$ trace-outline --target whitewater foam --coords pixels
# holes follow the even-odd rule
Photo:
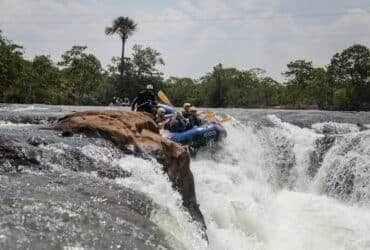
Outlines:
[[[167,240],[173,245],[175,249],[204,249],[207,244],[201,235],[202,235],[200,227],[192,221],[190,215],[185,210],[182,205],[182,199],[179,193],[173,189],[167,175],[163,171],[163,167],[154,160],[149,161],[132,156],[127,156],[113,163],[117,164],[124,170],[132,174],[130,177],[115,180],[117,183],[124,186],[141,192],[152,198],[154,202],[160,205],[160,208],[155,211],[151,216],[151,220],[157,224],[166,234],[168,236]]]
[[[32,124],[26,123],[15,123],[8,121],[1,121],[0,119],[0,128],[15,128],[19,127],[32,126]]]
[[[288,249],[367,249],[370,245],[368,237],[370,230],[370,212],[367,208],[359,207],[350,203],[345,204],[312,190],[312,180],[307,175],[307,169],[310,163],[309,158],[310,153],[315,149],[315,141],[324,136],[313,129],[305,128],[300,128],[294,125],[283,122],[275,116],[268,116],[275,126],[271,128],[264,127],[255,129],[253,124],[245,124],[235,123],[227,126],[228,137],[216,155],[205,152],[198,156],[191,166],[195,180],[197,197],[208,227],[209,249],[264,249],[269,250]],[[292,182],[293,186],[286,186],[279,190],[268,180],[274,175],[269,172],[274,171],[271,165],[277,155],[270,153],[268,149],[277,146],[274,141],[266,138],[274,136],[278,139],[283,138],[293,146],[285,150],[291,150],[295,160],[292,167],[297,169],[296,173],[290,171],[296,180]],[[370,153],[364,144],[358,147],[366,151],[361,153],[369,158]],[[273,144],[266,148],[266,143]],[[286,189],[297,190],[295,192]]]
[[[360,129],[356,124],[344,123],[326,122],[324,123],[316,123],[311,126],[313,129],[319,133],[332,134],[342,134],[354,132],[358,132],[361,130]]]
[[[180,194],[174,190],[167,176],[162,170],[162,166],[154,160],[146,160],[130,156],[117,159],[112,149],[89,144],[81,148],[81,152],[90,157],[119,166],[126,171],[131,173],[131,177],[116,179],[116,183],[143,193],[152,199],[158,206],[149,218],[162,229],[167,236],[166,240],[176,249],[254,249],[258,250],[323,249],[368,249],[370,245],[368,237],[370,230],[370,213],[367,203],[356,203],[355,198],[361,193],[363,200],[368,200],[365,196],[370,194],[366,181],[370,179],[367,173],[370,151],[370,131],[353,132],[337,135],[334,145],[325,155],[323,163],[314,179],[308,177],[307,170],[310,165],[310,154],[315,150],[315,142],[324,136],[318,129],[302,128],[282,121],[275,116],[267,116],[274,126],[257,126],[253,123],[243,124],[237,121],[227,124],[228,137],[219,146],[216,151],[210,150],[201,151],[191,163],[191,169],[194,175],[196,195],[207,226],[208,244],[202,238],[200,229],[183,207]],[[329,176],[339,176],[344,174],[339,169],[348,169],[348,162],[353,162],[359,178],[355,183],[353,196],[343,200],[344,194],[331,195],[327,188]],[[289,185],[276,186],[270,178],[276,178],[276,164],[291,154],[289,168]],[[326,197],[327,193],[335,198]],[[285,154],[277,154],[281,150]],[[339,172],[331,171],[336,168]]]

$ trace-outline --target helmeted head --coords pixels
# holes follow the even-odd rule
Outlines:
[[[180,118],[182,116],[181,112],[177,111],[176,110],[173,114],[173,117],[176,118]]]
[[[146,84],[146,89],[151,91],[151,90],[155,89],[153,87],[153,85],[149,84],[147,86]]]
[[[189,111],[189,110],[191,106],[191,104],[189,103],[185,103],[184,102],[183,107],[185,111]]]
[[[197,112],[197,108],[195,106],[191,106],[189,109],[189,110],[191,114],[195,114],[196,116]]]
[[[163,108],[158,108],[157,111],[157,115],[162,116],[165,114],[165,109]]]

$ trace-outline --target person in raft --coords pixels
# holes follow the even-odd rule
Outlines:
[[[145,90],[142,90],[132,102],[131,107],[132,110],[135,111],[134,110],[138,111],[151,113],[153,112],[152,105],[156,105],[155,98],[155,96],[153,92],[153,85],[147,85]]]
[[[175,133],[180,133],[185,131],[187,127],[187,123],[185,119],[182,115],[181,112],[175,111],[177,112],[174,112],[172,117],[170,121],[165,125],[165,129],[168,129],[170,132]]]
[[[190,114],[190,110],[191,104],[189,103],[184,103],[183,106],[182,116],[186,119],[189,119]]]
[[[167,123],[168,124],[171,120],[171,118],[166,118],[165,115],[165,109],[163,108],[158,108],[156,112],[155,121],[161,129],[165,128]]]
[[[201,126],[206,122],[200,118],[197,112],[197,110],[195,106],[191,106],[189,109],[189,114],[190,112],[188,125],[187,129],[192,129],[192,128]]]

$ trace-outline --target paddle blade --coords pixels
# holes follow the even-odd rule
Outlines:
[[[232,118],[233,117],[229,116],[220,121],[218,122],[222,125],[224,125],[232,120]]]
[[[159,90],[157,94],[161,101],[165,104],[170,106],[174,106],[172,104],[166,95],[162,90]]]
[[[205,114],[204,119],[208,121],[212,120],[216,118],[216,113],[212,112],[213,113],[209,113]]]

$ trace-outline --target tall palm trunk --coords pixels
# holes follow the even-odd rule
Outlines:
[[[125,92],[126,89],[126,93],[127,95],[127,90],[125,85],[124,82],[124,70],[125,64],[124,60],[125,50],[125,46],[126,38],[122,38],[122,44],[121,61],[120,76],[121,80],[120,78],[121,84],[121,86]]]

